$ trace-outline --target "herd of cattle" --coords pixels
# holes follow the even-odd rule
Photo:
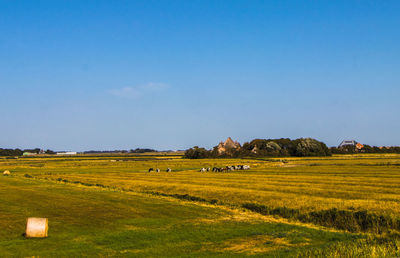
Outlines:
[[[151,168],[147,171],[149,172],[153,172],[153,171],[158,172],[162,171],[158,168],[155,169],[155,170],[152,168]],[[172,171],[169,167],[168,169],[167,167],[166,172],[172,172]]]
[[[248,165],[231,165],[233,166],[217,167],[213,167],[212,169],[209,167],[206,168],[204,167],[200,169],[200,172],[210,172],[208,171],[216,172],[220,172],[238,170],[246,170],[250,169],[250,166]],[[155,168],[149,168],[148,172],[159,172],[162,171],[158,168],[154,169]],[[168,169],[167,167],[166,172],[172,172],[172,171],[169,167]]]
[[[212,172],[222,172],[226,171],[241,170],[246,170],[250,169],[250,166],[248,165],[231,165],[233,166],[218,167],[214,167],[212,168]],[[211,171],[211,169],[210,167],[204,168],[204,167],[200,169],[200,172],[206,172]]]

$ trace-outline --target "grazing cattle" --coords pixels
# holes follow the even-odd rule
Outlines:
[[[249,170],[250,168],[250,166],[248,165],[233,165],[229,166],[226,166],[221,168],[217,167],[213,167],[212,170],[214,172],[222,172],[226,171],[243,170]],[[207,170],[208,172],[210,168],[208,168]]]
[[[166,172],[170,172],[173,171],[169,168],[167,168]]]
[[[213,167],[212,171],[215,172],[221,172],[221,168],[215,167]]]
[[[153,170],[155,169],[151,168],[147,171],[150,172],[155,171]]]
[[[210,171],[210,167],[209,168],[208,166],[207,171]]]
[[[156,172],[160,172],[160,169],[158,168],[157,167]]]
[[[212,170],[214,172],[222,172],[226,171],[241,170],[246,170],[250,169],[250,166],[248,165],[234,165],[230,166],[226,166],[221,168],[217,167],[213,167]],[[211,168],[207,168],[207,171],[211,170],[209,169]]]
[[[3,172],[4,177],[5,176],[7,176],[11,174],[10,171],[6,170]]]
[[[206,169],[204,167],[200,169],[200,172],[206,172]]]

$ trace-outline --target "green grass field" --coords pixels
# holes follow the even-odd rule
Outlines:
[[[285,158],[285,164],[278,159],[219,159],[187,160],[178,155],[164,155],[78,156],[70,157],[52,156],[17,158],[0,158],[0,170],[11,170],[11,176],[0,176],[0,256],[33,257],[129,256],[134,257],[235,257],[250,256],[269,257],[391,257],[400,256],[400,155],[337,155],[325,158]],[[44,239],[27,239],[23,237],[27,217],[47,217],[49,221],[49,237]],[[252,166],[250,170],[215,173],[211,172],[199,173],[201,167],[223,166],[245,164]],[[160,173],[147,173],[149,167],[162,169]],[[164,171],[169,167],[173,170],[169,173]]]

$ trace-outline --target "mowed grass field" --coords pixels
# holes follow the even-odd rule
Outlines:
[[[390,154],[384,155],[365,154],[361,155],[338,155],[322,158],[286,158],[284,163],[280,158],[250,159],[217,159],[187,160],[178,155],[150,155],[92,156],[88,155],[68,157],[52,156],[14,158],[0,158],[0,170],[11,170],[11,176],[0,176],[0,256],[31,256],[50,257],[70,256],[193,257],[231,257],[235,256],[286,257],[381,257],[400,256],[400,155]],[[45,239],[25,239],[22,235],[25,227],[26,217],[49,217],[49,237]],[[198,171],[203,167],[221,167],[229,165],[250,165],[252,169],[219,173]],[[161,173],[147,173],[149,168],[161,168]],[[171,167],[172,172],[164,172]]]

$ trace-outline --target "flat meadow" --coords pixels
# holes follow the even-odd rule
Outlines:
[[[37,156],[14,158],[0,156],[0,170],[10,170],[11,176],[0,176],[0,256],[76,257],[87,256],[172,257],[353,257],[391,257],[400,255],[400,155],[384,154],[334,155],[330,157],[239,159],[183,159],[181,155],[166,154],[152,155],[120,155]],[[44,239],[27,239],[22,236],[27,217],[45,217],[49,219],[49,237]],[[249,165],[252,169],[223,172],[198,172],[202,167],[222,167],[231,165]],[[149,168],[159,168],[161,172],[148,172]]]

